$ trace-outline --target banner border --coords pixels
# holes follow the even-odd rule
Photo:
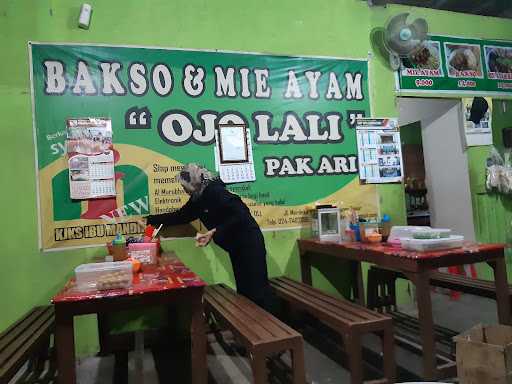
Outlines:
[[[37,144],[37,129],[35,113],[34,67],[33,69],[32,51],[33,45],[69,46],[87,46],[117,48],[156,49],[170,51],[203,52],[218,53],[241,54],[261,56],[270,56],[284,58],[304,58],[334,60],[341,60],[361,62],[366,62],[368,95],[369,99],[369,108],[370,118],[373,114],[373,99],[371,96],[371,77],[370,64],[372,55],[369,51],[366,58],[341,57],[337,56],[307,55],[292,55],[263,52],[239,51],[216,49],[182,48],[155,46],[127,45],[120,45],[101,43],[48,42],[27,40],[27,44],[29,56],[29,63],[32,110],[32,117],[35,163],[37,205],[38,243],[39,251],[45,252],[54,252],[89,248],[102,247],[102,244],[79,245],[75,246],[51,248],[43,248],[42,243],[41,213],[39,177],[38,147]],[[297,230],[304,228],[304,226],[295,226],[297,227],[275,228],[261,228],[262,232]],[[380,207],[379,200],[377,197],[377,209],[380,213]],[[182,238],[163,238],[163,240],[173,240]]]

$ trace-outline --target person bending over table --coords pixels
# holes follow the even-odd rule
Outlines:
[[[183,207],[173,213],[146,216],[147,224],[169,226],[189,223],[199,218],[208,230],[205,234],[196,234],[196,246],[205,247],[212,240],[229,254],[236,283],[237,292],[247,297],[261,307],[268,309],[269,305],[269,293],[265,243],[260,228],[239,196],[228,191],[225,185],[218,177],[214,177],[208,170],[194,163],[186,164],[178,176],[178,180],[185,191],[190,197]]]

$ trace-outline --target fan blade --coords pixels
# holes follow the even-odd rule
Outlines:
[[[407,18],[409,15],[409,13],[402,13],[398,15],[393,17],[388,23],[386,27],[386,31],[389,36],[393,36],[398,33],[401,29],[403,27],[407,25]]]
[[[410,26],[410,27],[414,34],[414,39],[416,39],[422,41],[426,39],[427,38],[428,30],[428,25],[426,20],[422,18],[417,18]]]
[[[407,26],[407,18],[409,15],[409,13],[402,13],[398,15],[391,18],[387,25],[385,29],[385,43],[388,50],[395,51],[402,51],[403,49],[402,47],[405,42],[401,41],[400,37],[400,33],[401,29]]]

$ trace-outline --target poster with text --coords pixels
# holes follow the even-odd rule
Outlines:
[[[142,232],[136,220],[145,215],[171,212],[181,207],[189,198],[175,179],[184,163],[195,162],[215,171],[215,129],[222,124],[244,125],[248,128],[256,181],[228,185],[229,189],[242,197],[263,230],[310,227],[308,210],[316,202],[335,203],[342,207],[361,207],[361,214],[378,212],[375,186],[359,184],[355,119],[370,116],[367,61],[331,58],[297,57],[228,52],[155,48],[30,43],[31,58],[35,137],[37,149],[39,211],[42,249],[46,249],[105,244],[118,232],[129,235]],[[116,197],[79,201],[71,199],[66,152],[66,120],[80,117],[101,116],[111,119]]]
[[[493,141],[492,132],[492,98],[483,98],[487,106],[486,112],[481,115],[482,111],[481,111],[479,116],[474,116],[473,110],[474,98],[463,98],[462,101],[464,130],[465,136],[466,146],[473,146],[492,145]]]
[[[403,163],[399,127],[397,118],[358,118],[356,121],[356,127],[359,163],[359,175],[362,183],[372,183],[376,184],[385,183],[398,183],[402,181],[403,177]]]

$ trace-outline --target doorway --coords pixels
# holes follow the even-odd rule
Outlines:
[[[461,99],[403,98],[399,99],[399,121],[404,144],[404,162],[406,193],[408,200],[408,221],[412,224],[420,224],[416,217],[424,217],[423,223],[436,228],[450,228],[456,234],[464,235],[465,239],[475,241],[475,234],[470,187],[468,161],[463,136]],[[406,129],[417,130],[411,133]]]

